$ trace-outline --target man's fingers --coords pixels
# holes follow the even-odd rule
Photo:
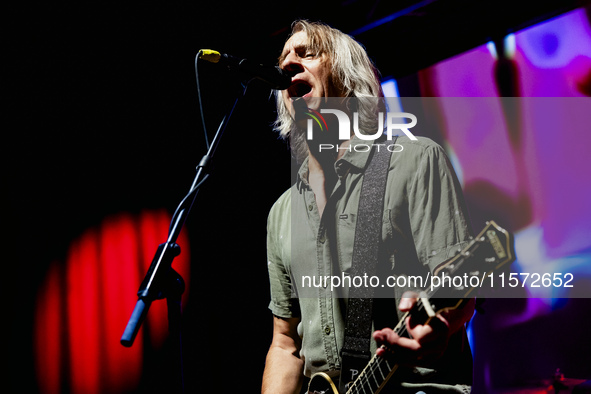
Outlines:
[[[374,332],[374,338],[379,346],[384,345],[391,348],[398,347],[406,349],[404,350],[417,351],[421,349],[421,344],[417,341],[413,339],[399,336],[392,329],[387,328]]]
[[[409,366],[421,364],[421,360],[424,356],[424,352],[421,348],[417,341],[396,335],[391,329],[385,329],[374,333],[374,338],[380,346],[375,353],[380,357],[386,357],[397,364]]]
[[[439,341],[447,338],[449,334],[449,327],[446,320],[436,315],[428,324],[418,324],[414,325],[409,317],[406,320],[406,328],[411,337],[415,339],[424,345],[434,341]]]
[[[388,357],[401,364],[408,365],[426,365],[440,357],[446,347],[448,327],[443,321],[435,322],[435,327],[428,325],[418,325],[411,328],[407,319],[407,328],[412,338],[402,337],[396,334],[392,329],[388,328],[376,331],[373,336],[379,346],[384,346],[388,349],[380,349],[375,353],[379,356]]]
[[[417,301],[418,295],[419,297],[418,293],[411,291],[408,291],[404,292],[400,300],[399,305],[399,310],[403,312],[407,312],[411,310],[414,305]]]

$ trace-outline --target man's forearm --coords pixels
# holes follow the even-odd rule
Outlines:
[[[301,387],[302,382],[303,362],[300,358],[291,351],[277,346],[271,346],[267,355],[265,368],[263,376],[262,394],[289,394],[298,393]]]

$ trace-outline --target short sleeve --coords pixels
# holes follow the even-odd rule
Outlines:
[[[297,301],[293,296],[291,276],[289,270],[290,240],[291,240],[290,231],[290,196],[289,191],[281,196],[273,206],[269,214],[267,222],[267,263],[269,278],[271,302],[270,300],[269,308],[274,315],[284,318],[289,318],[299,316],[299,307]]]
[[[444,261],[452,257],[464,246],[469,242],[472,235],[472,231],[469,224],[467,210],[460,184],[449,160],[442,147],[433,142],[426,146],[421,155],[416,173],[409,189],[409,214],[412,233],[419,261],[423,264],[428,266],[431,272]]]

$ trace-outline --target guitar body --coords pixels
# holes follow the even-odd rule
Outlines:
[[[378,394],[382,389],[388,380],[389,379],[384,379],[378,386],[374,386],[367,384],[367,376],[370,372],[364,371],[365,375],[360,376],[358,379],[345,385],[346,393],[343,391],[338,391],[339,383],[334,381],[329,375],[323,372],[316,373],[312,376],[308,386],[308,394],[345,394],[361,393]],[[391,368],[390,376],[397,368],[397,365]],[[378,382],[375,379],[372,381]],[[365,386],[363,383],[365,380]]]
[[[313,375],[309,383],[308,388],[308,394],[339,394],[337,387],[338,385],[332,380],[330,376],[325,373],[321,372]]]

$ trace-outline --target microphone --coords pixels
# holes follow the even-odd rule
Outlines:
[[[199,54],[199,58],[212,63],[216,63],[225,66],[230,70],[234,70],[243,74],[248,78],[256,78],[264,82],[273,89],[284,90],[288,88],[291,84],[292,73],[282,69],[277,66],[266,66],[254,63],[246,59],[240,59],[230,55],[213,50],[206,49],[202,49]]]

